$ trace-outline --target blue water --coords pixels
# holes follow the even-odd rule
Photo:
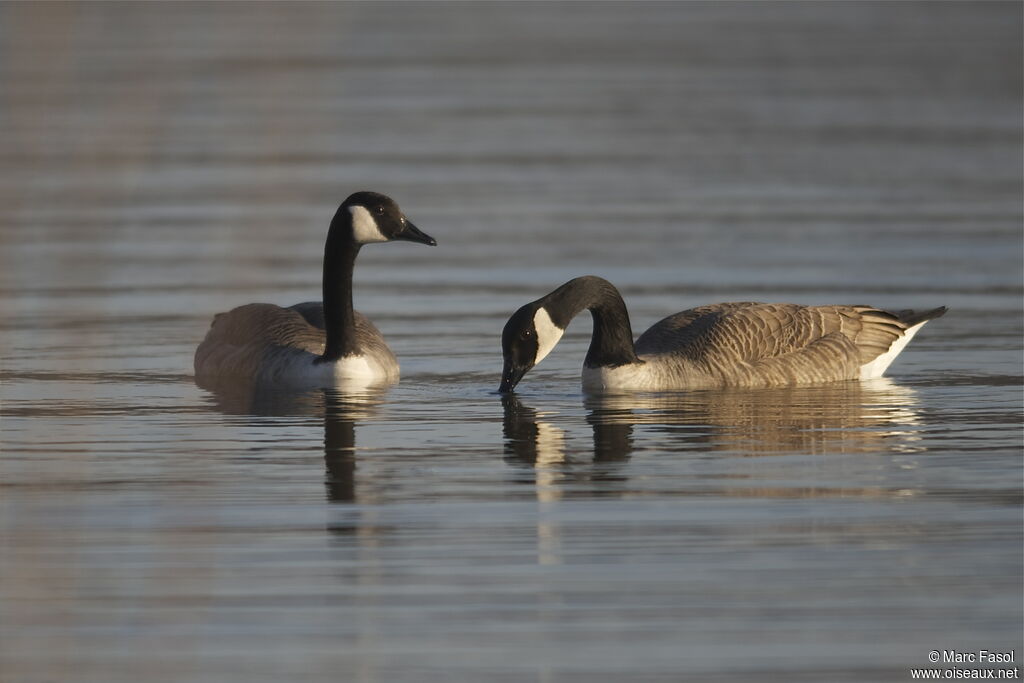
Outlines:
[[[33,682],[236,681],[903,681],[936,650],[1022,650],[1022,262],[1021,9],[1018,3],[942,3],[695,3],[9,4],[0,6],[0,588],[0,680]],[[582,317],[510,400],[497,396],[501,328],[511,311],[576,275],[600,274],[622,289],[636,333],[676,310],[720,300],[756,300],[951,308],[917,336],[883,381],[769,391],[583,396],[578,375],[591,330]],[[252,301],[291,304],[318,298],[323,237],[338,202],[358,188],[388,192],[440,246],[368,245],[356,266],[356,305],[380,327],[403,364],[401,385],[370,394],[204,392],[191,379],[191,355],[215,313]]]

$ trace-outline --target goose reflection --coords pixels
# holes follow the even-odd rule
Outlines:
[[[356,424],[372,417],[383,400],[386,388],[358,390],[337,389],[287,390],[240,384],[232,387],[219,387],[210,391],[216,409],[227,415],[249,416],[256,420],[268,417],[307,417],[318,422],[322,418],[326,493],[329,501],[350,503],[356,501]]]
[[[649,436],[674,450],[727,451],[747,456],[795,453],[800,454],[836,454],[884,451],[908,453],[920,450],[915,427],[919,422],[916,410],[916,393],[885,378],[875,380],[844,382],[825,385],[749,391],[710,391],[637,395],[587,396],[588,421],[594,426],[595,446],[624,455],[634,451],[632,429],[639,425],[650,425]]]
[[[593,395],[585,397],[586,420],[593,432],[593,448],[587,455],[592,463],[626,462],[639,448],[662,452],[725,452],[740,456],[841,454],[877,452],[912,453],[922,450],[917,432],[916,393],[885,378],[817,386],[749,391],[705,391],[678,393]],[[530,408],[512,394],[503,397],[505,462],[534,467],[538,486],[579,479],[579,450],[568,449],[566,431],[552,423],[556,415]]]
[[[507,462],[520,462],[530,465],[546,465],[565,462],[565,436],[563,430],[543,420],[544,415],[525,405],[513,394],[506,394],[501,397],[504,413],[503,426],[505,458]]]
[[[511,464],[523,464],[538,468],[572,464],[575,459],[567,447],[565,431],[553,423],[557,414],[537,410],[524,404],[513,394],[502,395],[504,414],[503,424],[505,460]],[[625,461],[629,456],[629,437],[632,425],[601,420],[599,410],[597,419],[588,415],[587,421],[593,426],[594,438],[593,450],[586,452],[585,457],[594,463],[609,463]]]
[[[356,452],[355,429],[357,422],[371,418],[382,399],[383,391],[373,392],[348,393],[335,390],[324,391],[324,433],[325,483],[328,501],[349,503],[356,501]]]
[[[549,508],[562,499],[563,491],[561,484],[562,471],[567,462],[565,432],[550,421],[555,415],[538,411],[524,404],[513,394],[504,394],[501,399],[504,412],[503,426],[505,461],[512,464],[526,467],[534,475],[528,483],[533,484],[539,508],[537,512],[536,533],[537,563],[544,565],[562,564],[562,534],[561,525],[549,516]]]

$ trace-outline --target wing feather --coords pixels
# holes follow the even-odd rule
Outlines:
[[[289,364],[301,359],[308,363],[323,353],[326,340],[321,302],[305,302],[288,308],[262,303],[248,304],[215,316],[206,337],[196,350],[194,361],[197,378],[226,377],[254,377],[286,371]],[[386,367],[397,366],[397,361],[385,342],[379,330],[361,313],[355,312],[356,334],[363,354]]]
[[[804,306],[793,304],[768,304],[748,302],[737,302],[704,306],[679,313],[661,320],[642,335],[636,343],[637,352],[642,355],[658,354],[662,363],[674,359],[725,385],[760,386],[827,381],[857,378],[860,367],[885,353],[905,332],[907,325],[895,314],[867,306]]]

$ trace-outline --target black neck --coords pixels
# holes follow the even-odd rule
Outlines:
[[[333,361],[345,356],[356,355],[360,352],[356,338],[355,315],[352,300],[352,284],[354,264],[361,245],[353,243],[350,226],[347,231],[338,225],[337,216],[332,225],[326,242],[323,265],[323,308],[326,338],[325,351],[319,360],[326,361]]]
[[[546,297],[544,303],[555,324],[564,329],[575,316],[584,309],[589,309],[593,318],[593,330],[591,342],[585,361],[587,368],[611,367],[640,362],[635,352],[628,313],[624,301],[616,288],[604,279],[593,276],[584,276],[567,282]]]

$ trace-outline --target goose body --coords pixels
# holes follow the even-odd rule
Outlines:
[[[242,380],[263,385],[330,386],[341,384],[369,385],[397,381],[400,366],[378,329],[352,306],[352,276],[355,259],[363,244],[396,240],[412,241],[432,245],[437,243],[409,222],[390,198],[373,192],[358,192],[346,198],[332,220],[325,247],[323,267],[323,302],[305,302],[286,308],[264,303],[247,304],[215,316],[210,329],[194,355],[196,381],[207,386]]]
[[[688,310],[664,318],[641,335],[634,345],[626,306],[615,287],[601,278],[589,276],[573,279],[546,296],[519,309],[507,323],[502,337],[504,366],[500,392],[511,391],[526,372],[551,351],[572,318],[586,308],[593,314],[594,330],[582,374],[583,387],[592,390],[670,390],[775,387],[880,377],[909,341],[928,320],[945,314],[944,306],[920,314],[909,310],[894,313],[867,306],[812,306],[742,302],[713,304]]]

